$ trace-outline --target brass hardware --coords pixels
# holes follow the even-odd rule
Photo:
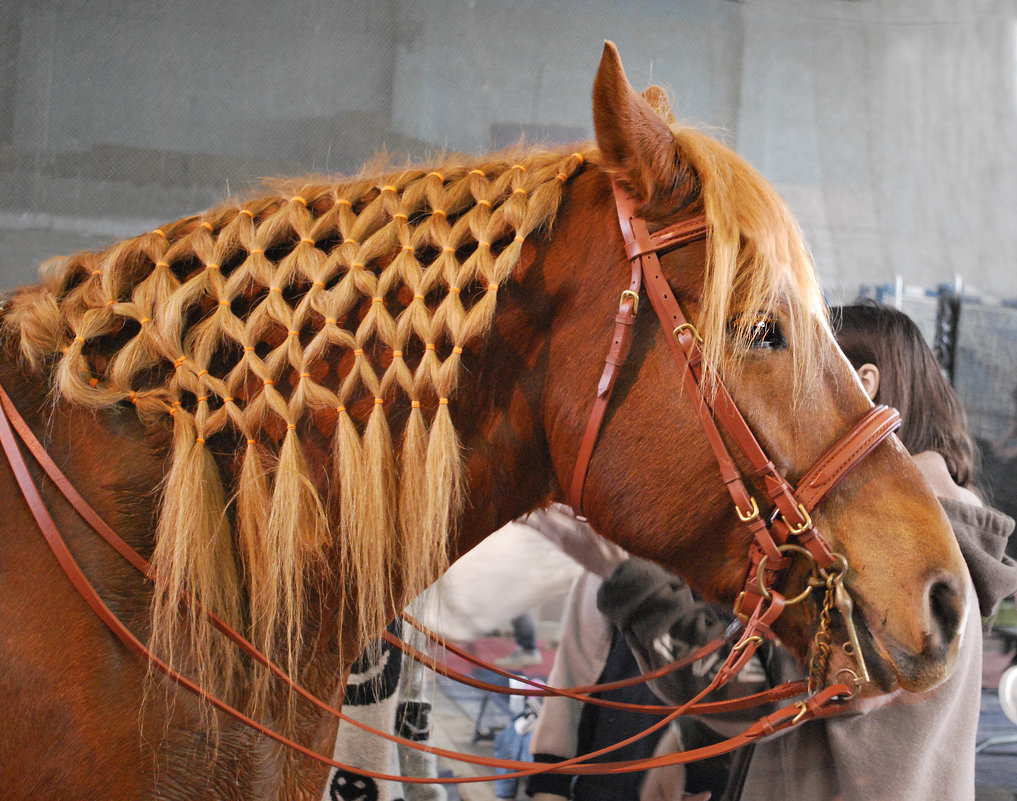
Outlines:
[[[771,597],[770,591],[764,584],[764,568],[769,555],[764,554],[758,563],[756,579],[759,591],[765,600],[769,601]],[[814,563],[812,570],[813,575],[805,588],[799,595],[786,600],[785,605],[789,606],[800,602],[810,595],[815,585],[812,580],[821,576],[818,568]],[[814,557],[806,548],[793,544],[788,543],[778,546],[777,550],[782,554],[790,552],[798,553],[806,556],[814,561]]]
[[[807,531],[813,527],[813,523],[810,516],[802,503],[798,503],[798,508],[804,518],[804,522],[797,526],[793,526],[788,523],[785,516],[784,522],[788,527],[790,535],[798,535]]]
[[[806,701],[798,701],[795,705],[799,710],[791,722],[792,726],[796,724],[808,713],[808,707]]]
[[[737,652],[745,650],[749,645],[754,643],[758,646],[763,644],[763,640],[761,636],[757,635],[753,635],[737,643],[732,647],[732,651]]]
[[[626,289],[621,294],[619,305],[619,311],[627,298],[631,298],[633,303],[633,310],[632,312],[634,316],[638,314],[639,302],[639,297],[637,293],[632,290]]]
[[[735,504],[736,512],[740,521],[744,523],[748,523],[759,517],[759,511],[757,503],[754,497],[750,496],[751,510],[748,512],[743,513],[741,509]]]
[[[675,328],[674,327],[672,334],[677,341],[679,334],[688,331],[692,334],[694,339],[697,343],[702,344],[703,340],[696,328],[692,323],[685,322]]]

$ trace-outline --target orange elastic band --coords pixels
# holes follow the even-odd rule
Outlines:
[[[376,397],[374,400],[374,404],[376,405],[380,405],[384,403],[384,399],[380,397]]]
[[[386,185],[381,188],[381,192],[390,191],[395,193],[399,192],[395,186],[391,185]]]
[[[222,266],[216,263],[210,263],[206,265],[207,270],[208,269],[220,270]]]
[[[453,353],[460,354],[464,353],[463,352],[463,348],[459,346],[454,346],[453,349]]]
[[[316,286],[321,288],[325,288],[326,286],[324,282],[322,281],[316,281],[312,283],[312,286]]]
[[[249,251],[249,254],[253,255],[256,254],[264,255],[265,252],[264,249],[258,248],[254,248]]]
[[[476,200],[476,205],[480,206],[481,205],[486,206],[490,209],[492,207],[492,203],[488,200],[484,199],[480,200]]]
[[[383,303],[384,299],[383,298],[378,296],[374,296],[372,299],[372,304],[377,303]]]
[[[205,402],[208,400],[208,396],[206,394],[205,396],[201,396],[197,398],[197,402],[202,403],[200,402]]]
[[[151,318],[147,317],[140,319],[139,324],[142,325],[142,326],[146,324],[151,323]]]
[[[263,381],[263,385],[265,386],[269,386],[274,385],[274,380],[272,379],[264,379]]]
[[[300,242],[312,245],[312,246],[316,244],[315,240],[308,238],[302,238],[301,237]]]
[[[308,378],[312,375],[311,374],[306,372],[301,372],[299,375],[300,378]]]
[[[524,242],[526,238],[521,235],[517,235],[513,238],[515,242]]]
[[[425,300],[425,296],[420,294],[415,294],[413,297],[414,300],[421,300],[421,301]]]
[[[524,166],[520,164],[515,164],[517,165],[513,165],[512,169],[518,169],[524,172],[527,172],[527,168]]]
[[[404,213],[400,212],[392,214],[393,219],[398,218],[404,218],[402,219],[408,220],[408,215]]]
[[[403,352],[400,350],[393,350],[392,354],[393,358],[400,358],[403,356]]]
[[[359,356],[363,354],[364,350],[362,348],[358,348],[353,351],[355,356]]]
[[[335,203],[346,205],[352,207],[352,202],[344,198],[337,198]]]
[[[232,403],[235,399],[231,396],[227,396],[223,398],[223,402],[226,403]]]
[[[157,268],[161,267],[169,269],[170,267],[169,263],[165,261],[157,261],[154,266]],[[94,273],[95,274],[101,274],[101,270]]]
[[[199,227],[206,228],[210,232],[214,232],[214,228],[211,223],[207,222],[208,221],[204,221],[200,223]]]
[[[354,262],[351,266],[352,269],[365,269],[365,265],[363,263],[359,262]]]
[[[201,444],[205,444],[206,440],[205,439],[200,437],[196,437],[196,443]]]
[[[564,173],[563,172],[559,172],[556,177],[559,181],[563,183],[567,181],[568,180],[568,176]]]
[[[84,338],[79,335],[75,335],[72,341],[73,342],[79,342],[83,343],[85,342]]]
[[[89,382],[90,386],[94,388],[96,387],[99,382],[99,378],[94,377],[89,380]]]
[[[136,392],[132,390],[129,394],[128,399],[131,403],[136,403]]]
[[[151,233],[155,234],[164,239],[167,239],[165,232],[160,229],[156,228],[158,229],[153,229]]]
[[[499,285],[495,283],[490,283],[487,287],[488,290],[497,290]]]
[[[287,430],[294,430],[296,429],[296,425],[292,423],[288,423],[287,426]]]
[[[483,170],[477,169],[476,168],[471,170],[468,174],[477,174],[481,176],[486,178],[486,174]]]
[[[355,245],[359,244],[357,241],[351,238],[344,238],[342,245],[351,244]]]
[[[218,304],[220,306],[229,306],[231,302],[225,299],[219,299]]]
[[[274,287],[270,287],[269,291],[272,292],[277,292],[281,294],[283,290],[281,289],[283,288],[279,287],[273,286]]]
[[[460,287],[451,286],[448,288],[450,292],[458,294],[462,291]]]
[[[255,347],[251,346],[244,346],[243,349],[244,352],[251,352],[255,351]]]
[[[425,349],[428,350],[436,350],[436,345],[433,343],[426,343],[425,345]]]
[[[528,195],[527,190],[521,187],[517,187],[517,188],[513,190],[513,193],[521,193],[525,195]]]
[[[576,152],[570,155],[577,159],[581,165],[585,163],[585,158],[580,152]]]
[[[444,182],[444,178],[442,174],[438,172],[434,171],[433,171],[429,173],[428,172],[428,177],[432,176],[436,176],[442,183]]]
[[[102,274],[102,270],[98,268],[93,270],[92,270],[91,274],[94,276],[101,276]]]
[[[252,220],[254,218],[254,214],[248,209],[244,208],[239,210],[238,209],[238,214],[245,215],[249,216]]]
[[[291,202],[295,202],[305,206],[307,205],[307,200],[301,196],[295,195],[290,198]]]
[[[200,377],[206,374],[208,374],[209,371],[206,369],[201,369],[195,376],[200,378]]]
[[[256,440],[252,438],[247,438],[246,442],[248,446],[249,445],[253,445],[256,444]]]
[[[480,247],[490,248],[491,244],[490,242],[484,241],[478,241],[477,245]]]
[[[432,209],[431,214],[432,216],[435,215],[447,216],[447,212],[443,209]]]
[[[413,400],[415,401],[411,401],[411,408],[420,408],[421,406],[421,402],[417,400]]]
[[[439,398],[438,403],[441,405],[448,405],[450,399],[446,398]]]
[[[340,405],[336,407],[336,412],[341,414],[342,413],[346,411],[346,409],[345,405]]]
[[[446,246],[442,248],[442,253],[447,252],[452,253],[454,254],[456,250],[455,248],[448,246]]]
[[[331,317],[326,317],[325,319],[325,323],[328,324],[337,324],[337,318]]]
[[[295,330],[289,330],[288,333],[289,336],[298,336],[299,332]]]

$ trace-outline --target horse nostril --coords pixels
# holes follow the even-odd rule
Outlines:
[[[929,646],[933,649],[949,649],[960,630],[963,619],[965,603],[964,595],[958,588],[956,579],[952,576],[939,576],[930,582],[928,594],[930,618]]]

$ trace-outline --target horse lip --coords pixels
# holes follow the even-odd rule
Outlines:
[[[889,654],[885,653],[873,634],[863,613],[855,606],[852,616],[863,660],[868,671],[871,683],[882,692],[888,693],[898,688],[899,684],[897,672],[893,665],[897,663]],[[843,649],[849,640],[843,622],[837,620],[833,627],[833,653],[828,664],[826,681],[831,684],[839,682],[852,683],[845,679],[848,673],[857,676],[858,672],[857,660]]]

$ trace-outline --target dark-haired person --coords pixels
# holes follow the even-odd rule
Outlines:
[[[929,693],[914,695],[903,692],[855,702],[849,714],[822,721],[812,721],[757,744],[740,775],[734,775],[724,797],[749,801],[974,801],[974,750],[981,695],[981,615],[989,615],[1001,599],[1017,591],[1017,566],[1003,551],[1015,521],[983,504],[971,485],[974,467],[973,448],[962,407],[913,321],[898,310],[874,305],[853,305],[832,310],[831,317],[837,338],[871,399],[899,408],[904,423],[899,434],[946,511],[971,574],[968,614],[953,675]],[[658,667],[694,649],[702,642],[697,636],[718,608],[695,600],[683,581],[653,564],[636,558],[605,562],[602,555],[592,562],[605,578],[596,600],[602,613],[622,631],[644,670]],[[659,680],[652,687],[667,702],[679,703],[711,680],[720,662],[711,670],[681,671]],[[770,643],[759,652],[771,684],[800,677],[800,668],[789,654]],[[564,530],[555,532],[545,521],[546,534],[578,560],[596,549]]]

